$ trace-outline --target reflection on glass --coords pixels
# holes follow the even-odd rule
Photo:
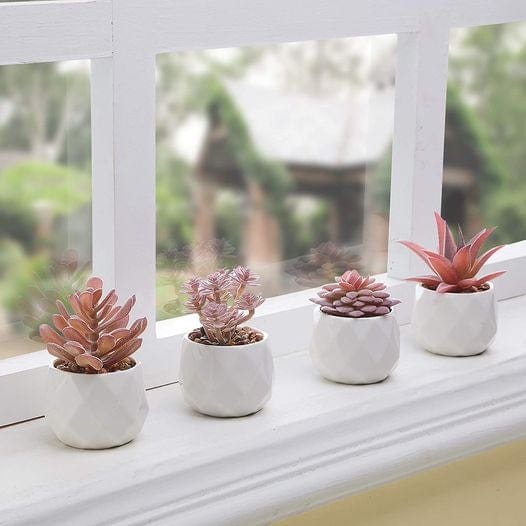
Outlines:
[[[91,205],[89,63],[81,61],[64,63],[0,66],[0,359],[42,349],[43,345],[38,340],[38,325],[50,320],[55,300],[68,295],[77,282],[88,273],[91,259]]]
[[[526,239],[526,149],[523,144],[526,133],[526,22],[455,30],[451,32],[450,59],[446,123],[443,199],[443,214],[448,221],[461,224],[470,237],[483,226],[498,225],[494,241],[506,243]]]
[[[217,267],[246,263],[262,276],[262,293],[268,297],[317,286],[352,267],[367,273],[383,272],[386,267],[388,192],[379,191],[383,183],[380,172],[389,175],[393,120],[394,62],[395,36],[382,36],[196,52],[164,54],[157,58],[157,188],[158,317],[163,319],[184,313],[178,285],[192,274],[204,275]]]

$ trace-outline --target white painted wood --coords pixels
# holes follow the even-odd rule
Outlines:
[[[500,331],[491,349],[483,355],[466,359],[445,359],[415,348],[403,327],[400,364],[388,381],[368,386],[347,386],[323,381],[315,374],[305,351],[276,359],[275,395],[261,413],[242,419],[212,419],[195,414],[184,405],[177,384],[148,392],[151,413],[140,436],[127,446],[107,451],[81,452],[62,446],[47,429],[42,419],[0,430],[0,449],[2,456],[0,523],[12,526],[57,524],[76,509],[75,525],[231,525],[262,524],[386,482],[526,436],[524,377],[526,370],[522,322],[526,314],[526,297],[500,303]]]
[[[502,270],[507,270],[505,274],[494,281],[497,299],[502,300],[502,299],[515,297],[526,294],[526,281],[524,278],[524,271],[526,268],[526,241],[520,241],[506,246],[494,255],[484,267],[484,272],[490,273]]]
[[[114,86],[113,63],[113,57],[91,60],[91,100],[92,184],[92,258],[93,274],[102,278],[107,289],[115,287],[115,196],[114,161],[114,105],[113,90]]]
[[[433,211],[440,211],[442,186],[444,135],[448,65],[449,26],[447,9],[433,10],[423,14],[421,31],[416,33],[400,34],[398,38],[395,104],[395,115],[392,164],[388,265],[388,275],[399,278],[409,277],[424,266],[403,246],[396,242],[402,239],[412,240],[425,246],[433,244],[436,229]]]
[[[425,243],[431,240],[433,228],[431,210],[440,204],[448,30],[450,26],[503,22],[526,19],[526,8],[521,1],[454,0],[373,0],[369,2],[338,0],[284,0],[278,4],[263,0],[241,3],[234,0],[219,0],[213,3],[203,0],[74,0],[53,2],[0,3],[0,64],[92,57],[92,66],[94,269],[124,296],[137,293],[137,312],[155,320],[155,106],[155,54],[164,51],[387,33],[400,33],[397,79],[395,141],[393,151],[393,172],[389,266],[391,276],[405,277],[417,267],[406,252],[392,243],[395,239],[408,238]],[[23,357],[0,361],[0,385],[11,404],[0,405],[0,425],[41,415],[43,365],[48,359],[44,352]],[[269,300],[253,323],[270,333],[277,357],[306,347],[312,323],[309,291]],[[177,380],[180,337],[194,322],[187,317],[158,324],[151,323],[140,356],[144,364],[146,385],[154,386]],[[496,290],[500,298],[526,293],[522,269],[526,261],[526,245],[518,243],[499,254],[489,268],[499,265],[511,271],[497,283]],[[396,314],[402,324],[409,320],[414,288],[406,283],[393,284],[393,293],[405,301]]]
[[[493,0],[461,0],[463,1],[450,0],[449,7],[451,14],[451,27],[464,27],[526,21],[526,3],[522,1],[512,0],[500,0],[497,2]]]
[[[69,1],[0,3],[0,64],[16,64],[34,62],[45,62],[111,56],[112,52],[111,0],[71,0]]]
[[[0,427],[6,425],[34,418],[44,413],[43,399],[45,390],[45,376],[48,365],[52,360],[46,350],[1,360],[0,361],[0,391],[1,395],[0,412]]]
[[[152,31],[151,9],[145,10],[143,0],[113,0],[114,42],[113,69],[113,151],[115,196],[114,209],[114,262],[115,286],[119,296],[126,297],[135,294],[137,298],[134,316],[147,316],[150,324],[143,336],[144,344],[138,355],[144,366],[145,382],[147,386],[164,384],[176,379],[175,365],[170,350],[166,351],[156,345],[155,323],[156,315],[155,293],[156,258],[155,143],[155,55],[151,49]]]
[[[420,0],[370,0],[366,2],[343,0],[285,0],[277,3],[266,0],[253,0],[249,2],[240,2],[236,0],[224,0],[213,2],[205,0],[153,0],[148,3],[153,11],[155,27],[154,35],[156,52],[161,52],[190,49],[217,48],[277,42],[286,42],[414,31],[419,28]]]

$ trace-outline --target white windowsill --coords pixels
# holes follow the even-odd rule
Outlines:
[[[80,451],[58,444],[41,419],[0,429],[1,484],[0,525],[54,525],[69,517],[78,525],[200,524],[262,524],[484,449],[526,436],[526,331],[526,296],[500,302],[500,322],[498,338],[487,353],[473,358],[447,358],[432,355],[413,346],[406,327],[402,327],[402,354],[398,368],[387,382],[369,386],[344,386],[323,381],[312,371],[306,351],[277,358],[274,396],[266,408],[254,416],[238,419],[215,419],[194,414],[183,404],[178,384],[148,391],[151,413],[139,438],[127,446],[107,451]]]

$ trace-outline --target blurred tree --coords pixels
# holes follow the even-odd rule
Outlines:
[[[455,47],[450,66],[450,80],[457,88],[465,102],[471,106],[478,119],[480,133],[484,137],[487,150],[503,170],[504,176],[499,186],[481,196],[481,212],[486,222],[501,225],[496,234],[500,242],[509,242],[526,238],[526,217],[522,203],[526,198],[526,150],[523,145],[526,134],[526,23],[514,23],[479,27],[467,30]]]
[[[68,163],[87,168],[90,162],[90,129],[89,78],[87,70],[80,67],[67,67],[67,64],[45,63],[41,64],[0,66],[0,102],[4,111],[0,111],[0,148],[5,150],[26,151],[31,158],[55,162]]]
[[[89,175],[67,167],[49,163],[30,161],[13,165],[1,172],[0,181],[0,196],[8,202],[15,203],[20,207],[26,207],[36,209],[47,209],[53,216],[60,215],[70,215],[82,205],[90,201],[91,187]]]
[[[157,59],[157,112],[156,135],[158,144],[172,139],[176,130],[183,125],[188,117],[197,113],[203,114],[206,109],[206,101],[201,97],[209,79],[216,77],[223,79],[231,79],[243,76],[251,64],[259,60],[262,54],[262,48],[251,48],[247,47],[224,50],[198,51],[160,54]]]
[[[158,255],[175,249],[179,249],[191,242],[192,234],[192,219],[189,180],[190,167],[167,150],[165,146],[159,146],[157,153],[157,170],[156,191],[157,213],[157,251]]]
[[[26,249],[31,250],[35,247],[36,235],[36,218],[34,214],[26,208],[10,201],[3,200],[0,196],[0,240],[4,240],[15,241]]]

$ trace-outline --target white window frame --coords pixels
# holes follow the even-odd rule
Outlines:
[[[526,21],[526,3],[515,0],[367,0],[250,0],[73,0],[69,1],[0,3],[0,65],[91,58],[92,64],[93,271],[124,296],[137,294],[137,314],[156,320],[155,289],[156,256],[155,245],[155,60],[158,53],[191,49],[216,48],[382,34],[398,34],[394,131],[389,234],[388,275],[384,276],[394,293],[404,301],[397,313],[400,323],[409,322],[415,286],[398,280],[418,271],[420,263],[396,243],[400,239],[411,239],[426,245],[434,243],[433,210],[439,210],[441,203],[449,28]],[[0,426],[42,415],[45,371],[50,357],[42,351],[0,361]],[[306,347],[309,331],[285,331],[290,326],[309,327],[312,308],[307,300],[312,290],[269,299],[254,323],[272,333],[275,355],[286,354]],[[148,388],[177,381],[180,338],[196,321],[185,317],[150,325],[140,355]],[[526,280],[521,276],[526,264],[526,240],[502,249],[489,266],[509,271],[495,284],[500,299],[526,293]]]

